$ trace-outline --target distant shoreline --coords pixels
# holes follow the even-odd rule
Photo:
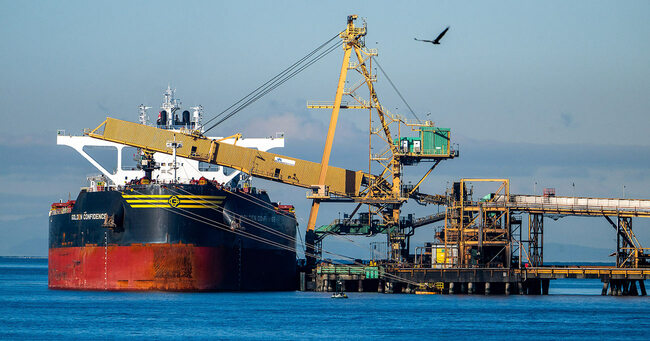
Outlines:
[[[544,265],[547,266],[564,266],[568,265],[587,266],[612,266],[616,264],[612,262],[590,262],[584,261],[582,262],[549,262]],[[49,257],[45,256],[0,256],[0,259],[34,259],[45,260]],[[345,264],[346,260],[335,260],[338,262]]]

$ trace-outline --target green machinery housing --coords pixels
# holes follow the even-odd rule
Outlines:
[[[431,126],[417,126],[413,129],[419,132],[419,136],[413,137],[401,137],[394,139],[394,144],[399,146],[399,154],[405,156],[410,157],[414,157],[419,160],[424,159],[448,158],[452,156],[452,150],[450,147],[450,129]]]

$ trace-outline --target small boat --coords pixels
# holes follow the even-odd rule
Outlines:
[[[336,299],[341,298],[346,299],[349,297],[343,292],[336,292],[332,294],[331,298],[338,298]]]
[[[341,280],[337,280],[336,285],[336,291],[332,294],[331,298],[343,299],[347,299],[348,297],[345,292],[343,292],[342,288],[342,284]]]

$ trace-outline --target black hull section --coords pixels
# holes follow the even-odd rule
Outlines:
[[[296,255],[295,251],[296,221],[293,214],[276,209],[264,192],[258,193],[231,192],[208,183],[204,185],[182,184],[168,185],[156,184],[136,186],[124,191],[81,192],[70,212],[51,214],[49,237],[50,259],[50,287],[68,289],[145,290],[187,290],[191,291],[236,290],[295,290]]]

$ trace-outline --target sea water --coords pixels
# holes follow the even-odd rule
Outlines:
[[[114,339],[127,338],[172,339],[188,338],[265,340],[270,339],[389,339],[405,340],[446,339],[594,339],[649,339],[650,298],[646,297],[620,297],[600,296],[601,284],[599,280],[551,280],[550,296],[414,295],[400,294],[348,293],[349,299],[331,299],[329,293],[299,292],[240,293],[105,292],[49,290],[47,286],[47,259],[0,258],[0,339]]]

